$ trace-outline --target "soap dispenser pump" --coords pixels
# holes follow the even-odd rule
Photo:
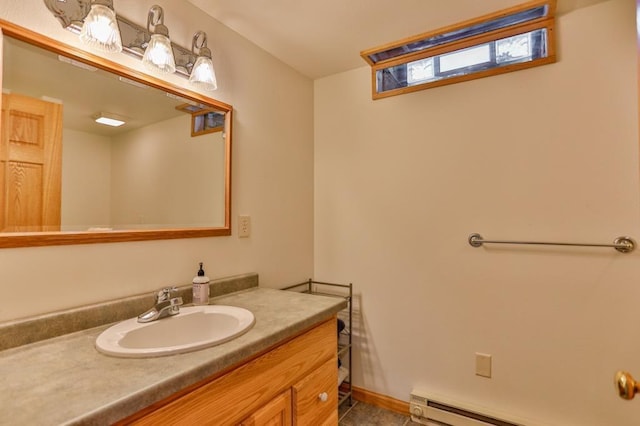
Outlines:
[[[205,274],[203,267],[203,262],[198,263],[200,267],[197,274],[193,279],[193,305],[207,305],[209,302],[209,286],[210,280]]]

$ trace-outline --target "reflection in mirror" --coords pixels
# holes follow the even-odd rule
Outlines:
[[[46,50],[7,35],[5,27],[2,67],[2,143],[0,147],[0,213],[0,247],[174,238],[230,234],[229,209],[230,106],[187,92],[181,91],[151,78],[147,85],[137,72],[127,76],[120,67],[115,73],[104,71],[110,64],[103,60],[90,65],[83,56],[75,58],[67,51],[56,46]],[[115,127],[95,122],[100,115],[121,122]],[[17,244],[16,236],[24,236],[29,239]]]

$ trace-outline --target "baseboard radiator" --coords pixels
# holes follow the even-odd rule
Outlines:
[[[458,402],[453,402],[448,399],[423,393],[415,390],[410,395],[410,405],[411,421],[430,426],[526,426],[524,423],[516,422],[502,414],[490,413],[477,407],[467,406]]]

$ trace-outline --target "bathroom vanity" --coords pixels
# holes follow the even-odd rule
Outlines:
[[[94,346],[96,337],[109,326],[102,326],[0,351],[0,374],[3,378],[3,396],[0,424],[238,424],[249,425],[272,424],[337,424],[337,404],[336,313],[344,307],[345,300],[256,287],[211,299],[212,303],[242,307],[254,313],[256,322],[252,329],[238,338],[220,345],[188,353],[152,358],[118,358],[99,353]]]
[[[183,425],[234,425],[283,425],[292,424],[307,425],[337,425],[337,357],[335,349],[337,337],[335,318],[314,327],[309,331],[246,363],[221,376],[197,385],[195,389],[179,393],[117,424],[147,425],[167,424]]]

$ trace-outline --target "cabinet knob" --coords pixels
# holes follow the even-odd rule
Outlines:
[[[325,402],[328,400],[328,394],[325,392],[321,392],[318,397],[320,401]]]

